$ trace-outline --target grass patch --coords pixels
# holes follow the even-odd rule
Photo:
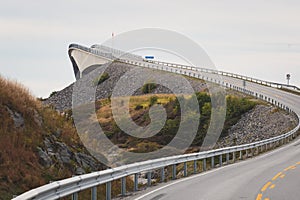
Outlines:
[[[94,80],[94,84],[95,86],[99,85],[109,78],[109,74],[106,72],[103,73],[103,74]]]
[[[149,94],[150,93],[155,89],[156,89],[157,86],[156,83],[151,82],[144,84],[142,87],[142,92],[145,94]]]

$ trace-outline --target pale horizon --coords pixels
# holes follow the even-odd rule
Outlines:
[[[70,2],[64,1],[38,2],[30,0],[20,6],[20,2],[14,0],[0,3],[0,21],[1,27],[0,38],[1,44],[0,49],[1,55],[0,64],[1,70],[0,74],[5,77],[20,82],[30,89],[36,97],[48,97],[50,93],[64,88],[75,81],[73,70],[67,52],[69,43],[76,43],[88,46],[95,44],[100,44],[111,37],[112,32],[118,34],[128,31],[148,27],[160,28],[175,31],[187,36],[203,47],[219,70],[236,73],[274,82],[286,83],[286,73],[292,74],[290,84],[300,86],[300,60],[299,56],[300,48],[300,41],[298,21],[300,20],[299,14],[300,2],[291,0],[285,1],[273,1],[269,3],[256,0],[251,2],[231,1],[222,2],[216,1],[160,1],[154,0],[139,1],[135,0],[129,1],[96,1],[82,2],[78,1]]]

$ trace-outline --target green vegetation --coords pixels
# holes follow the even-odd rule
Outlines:
[[[49,97],[51,97],[57,94],[57,91],[53,91],[50,95]]]
[[[226,136],[229,128],[235,124],[236,124],[243,114],[254,108],[257,103],[256,101],[251,101],[251,99],[244,98],[240,98],[233,96],[229,96],[226,98],[227,102],[227,107],[226,118],[222,134],[222,136]]]
[[[150,99],[150,104],[149,102],[150,106],[151,106],[155,104],[156,102],[157,104],[158,97],[156,96],[151,96]]]
[[[155,89],[156,89],[157,86],[156,83],[151,82],[144,84],[142,87],[142,92],[145,94],[149,94],[150,93]]]
[[[181,120],[181,116],[179,99],[183,100],[184,104],[190,111],[190,118],[186,119],[197,119],[193,110],[193,108],[188,108],[190,99],[190,96],[182,96],[178,99],[173,95],[160,95],[148,95],[131,97],[130,102],[130,114],[135,123],[140,126],[146,126],[151,123],[151,119],[149,117],[149,110],[152,105],[160,104],[165,108],[167,115],[167,119],[164,126],[161,131],[154,136],[146,139],[139,139],[132,137],[118,129],[116,124],[112,116],[110,104],[105,100],[100,101],[101,106],[97,113],[98,120],[102,126],[105,132],[113,142],[121,147],[134,152],[150,152],[158,149],[169,143],[177,133]],[[232,96],[227,96],[226,100],[227,106],[225,124],[221,136],[222,137],[226,136],[230,127],[238,122],[242,115],[252,109],[258,103],[247,98]],[[204,92],[196,93],[196,95],[199,105],[201,115],[198,117],[199,121],[199,125],[197,134],[192,144],[192,147],[197,147],[201,145],[206,134],[210,123],[212,108],[210,95]],[[214,100],[219,101],[218,96],[216,96]],[[114,128],[110,125],[113,124]]]
[[[95,79],[97,80],[94,80],[94,85],[96,86],[102,83],[109,78],[109,74],[106,72],[105,71],[102,75]]]

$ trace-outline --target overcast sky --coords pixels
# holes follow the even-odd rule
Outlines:
[[[218,69],[247,75],[267,80],[286,83],[285,74],[291,73],[291,83],[300,86],[300,0],[287,0],[283,1],[273,0],[265,1],[257,0],[247,1],[237,0],[223,1],[155,0],[125,0],[115,1],[111,0],[103,1],[99,0],[89,1],[70,0],[66,1],[61,0],[41,1],[26,0],[22,1],[10,0],[0,2],[0,63],[1,75],[20,82],[29,87],[33,94],[39,97],[47,97],[52,91],[64,88],[75,80],[70,62],[67,53],[69,43],[77,43],[89,46],[96,43],[100,44],[111,37],[112,31],[116,34],[140,28],[151,27],[167,29],[182,33],[196,42],[204,48]]]

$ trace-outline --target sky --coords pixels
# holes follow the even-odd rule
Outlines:
[[[205,1],[197,0],[111,0],[107,1],[97,0],[88,1],[68,0],[35,1],[31,0],[18,1],[14,0],[6,1],[1,0],[0,5],[0,75],[22,83],[29,88],[33,95],[37,97],[47,97],[53,91],[60,90],[75,81],[71,63],[68,57],[67,51],[69,43],[76,43],[88,46],[102,43],[111,37],[112,31],[116,34],[142,28],[160,28],[175,31],[188,37],[200,45],[207,53],[219,70],[237,73],[275,82],[286,83],[285,75],[291,73],[291,83],[300,87],[300,0],[267,0],[263,1],[259,0],[246,1],[242,0]]]

